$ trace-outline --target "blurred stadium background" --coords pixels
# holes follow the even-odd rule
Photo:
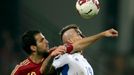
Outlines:
[[[111,38],[106,38],[97,42],[87,49],[85,50],[84,54],[87,59],[92,66],[94,70],[95,75],[130,75],[134,74],[134,38],[134,5],[134,0],[99,0],[101,8],[99,14],[94,18],[90,20],[86,20],[81,18],[77,12],[75,8],[75,4],[76,0],[4,0],[0,2],[0,9],[1,7],[0,14],[0,54],[0,75],[9,75],[16,64],[23,60],[27,55],[23,51],[21,47],[20,40],[22,33],[30,29],[36,29],[41,30],[49,41],[50,47],[57,45],[62,44],[59,36],[58,33],[62,27],[66,26],[66,25],[74,23],[77,24],[85,35],[93,35],[100,32],[110,28],[114,28],[118,30],[119,32],[119,37],[115,39]]]

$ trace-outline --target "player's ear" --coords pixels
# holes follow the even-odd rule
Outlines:
[[[30,48],[33,52],[35,52],[37,48],[35,45],[31,45]]]

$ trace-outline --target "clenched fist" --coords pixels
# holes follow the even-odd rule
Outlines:
[[[118,31],[116,31],[116,30],[112,28],[112,29],[107,30],[101,33],[106,37],[117,37],[118,35]]]

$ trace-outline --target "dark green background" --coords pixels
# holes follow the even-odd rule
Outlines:
[[[134,72],[132,71],[134,68],[134,50],[133,52],[134,47],[133,46],[134,42],[133,37],[134,39],[134,8],[133,10],[134,1],[132,0],[99,0],[101,8],[99,14],[95,17],[91,19],[90,20],[81,18],[79,14],[77,12],[75,6],[76,0],[5,0],[1,0],[0,5],[0,37],[0,49],[1,53],[0,58],[0,75],[9,75],[16,64],[25,59],[26,55],[23,51],[21,47],[20,40],[22,33],[30,29],[37,29],[42,31],[45,36],[48,40],[50,45],[50,47],[56,46],[62,44],[62,43],[58,34],[58,33],[62,27],[66,26],[66,25],[74,23],[78,25],[82,31],[86,36],[93,35],[110,28],[114,28],[119,31],[119,37],[114,39],[115,38],[105,38],[97,42],[90,47],[85,50],[84,55],[92,66],[96,75],[132,75]]]

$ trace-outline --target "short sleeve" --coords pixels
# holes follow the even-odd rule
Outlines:
[[[67,65],[70,60],[70,55],[66,53],[67,54],[60,55],[54,58],[53,64],[52,64],[56,69],[61,67],[65,65],[66,63]]]

